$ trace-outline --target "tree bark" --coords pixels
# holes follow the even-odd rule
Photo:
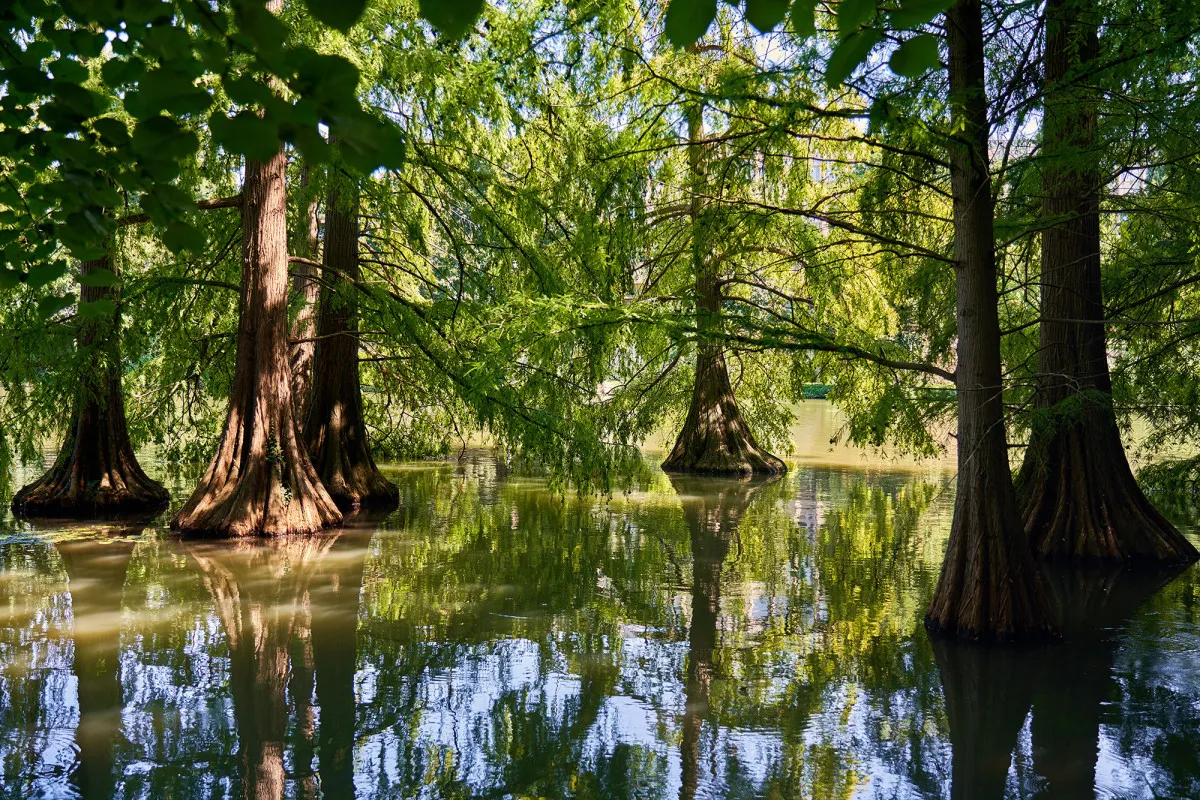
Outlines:
[[[79,725],[76,734],[78,765],[72,776],[72,780],[85,800],[112,798],[116,786],[115,749],[121,738],[121,715],[123,700],[119,663],[120,649],[122,589],[135,543],[127,537],[139,531],[114,531],[124,537],[114,541],[68,541],[55,545],[67,572],[74,631],[74,672],[78,682]]]
[[[324,255],[325,279],[321,294],[317,344],[314,362],[315,379],[311,407],[304,429],[304,439],[318,474],[336,504],[344,510],[366,506],[395,506],[398,502],[398,489],[379,472],[370,453],[362,403],[359,361],[359,339],[355,298],[350,284],[359,277],[357,195],[343,199],[336,188],[331,188],[327,199]]]
[[[954,225],[958,339],[957,391],[958,399],[958,476],[954,516],[943,568],[926,619],[929,631],[971,640],[1015,640],[1053,636],[1052,614],[1017,514],[1005,437],[992,203],[988,156],[988,123],[984,62],[984,40],[980,0],[959,0],[946,12],[953,135],[950,151]]]
[[[157,512],[168,504],[169,498],[166,488],[146,475],[135,456],[129,437],[123,401],[119,339],[120,315],[118,310],[110,321],[98,322],[81,320],[76,345],[88,360],[88,366],[83,372],[76,398],[73,419],[53,467],[38,480],[22,488],[12,501],[13,513],[22,516],[88,518]],[[116,292],[110,287],[81,286],[81,302],[116,299]],[[82,274],[88,275],[99,269],[116,269],[107,256],[98,260],[82,262]]]
[[[1034,422],[1016,490],[1025,528],[1035,554],[1045,558],[1113,562],[1189,563],[1200,558],[1196,549],[1152,506],[1135,481],[1125,453],[1113,408],[1102,297],[1099,210],[1101,188],[1096,134],[1098,101],[1089,80],[1089,67],[1100,55],[1096,11],[1089,0],[1049,0],[1046,8],[1043,209],[1040,345]]]
[[[317,333],[317,307],[319,299],[319,282],[316,268],[309,262],[295,262],[292,289],[300,297],[301,305],[291,329],[292,341],[290,355],[292,374],[292,393],[295,419],[302,421],[306,420],[312,388],[312,375]],[[291,253],[313,262],[318,256],[318,201],[315,192],[306,206],[294,239]],[[299,185],[308,186],[311,179],[311,167],[304,165]]]
[[[293,414],[287,332],[288,260],[286,222],[286,157],[282,148],[268,162],[246,160],[242,210],[243,244],[242,280],[235,378],[225,428],[214,459],[195,491],[172,521],[172,529],[185,535],[238,537],[251,535],[272,536],[314,533],[341,522],[341,515],[322,484],[298,436]]]
[[[711,335],[719,332],[722,298],[719,276],[708,251],[707,224],[702,198],[707,176],[704,154],[702,108],[696,103],[688,109],[689,138],[688,154],[692,183],[689,214],[692,228],[692,258],[697,299],[696,317],[701,336],[697,346],[696,365],[692,399],[688,414],[671,452],[661,466],[666,472],[724,475],[777,474],[787,470],[783,461],[760,447],[741,413],[729,379],[723,348],[711,340]]]

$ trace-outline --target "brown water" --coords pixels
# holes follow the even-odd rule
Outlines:
[[[654,475],[635,492],[610,499],[555,497],[540,479],[510,475],[490,458],[480,454],[461,462],[390,467],[403,495],[399,511],[317,539],[238,543],[184,542],[153,525],[128,528],[22,524],[5,517],[0,557],[0,797],[255,798],[798,797],[813,798],[1200,797],[1200,570],[1151,578],[1120,574],[1048,575],[1069,643],[1032,651],[996,651],[931,643],[921,625],[950,521],[954,476],[940,467],[841,457],[827,464],[799,463],[781,480],[747,482]]]

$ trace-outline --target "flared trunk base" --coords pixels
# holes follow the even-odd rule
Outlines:
[[[687,418],[670,454],[660,467],[666,472],[726,476],[771,475],[786,472],[786,466],[783,461],[760,447],[740,411],[730,383],[723,355],[719,349],[702,345],[698,357],[692,403]]]
[[[104,414],[97,406],[90,404],[78,417],[52,468],[40,478],[17,492],[12,502],[13,514],[23,517],[82,519],[107,519],[140,515],[152,515],[167,507],[170,495],[161,484],[149,478],[141,468],[124,433],[123,409],[120,405]],[[121,415],[120,421],[112,418],[117,414]]]
[[[991,643],[1026,643],[1055,640],[1058,635],[1052,612],[1035,563],[1021,540],[1015,515],[986,490],[986,481],[981,481],[977,491],[964,491],[961,482],[945,562],[924,624],[931,634],[963,641]]]
[[[1018,503],[1034,556],[1051,560],[1138,565],[1184,565],[1200,559],[1197,549],[1151,505],[1132,475],[1115,424],[1102,421],[1081,421],[1058,428],[1055,432],[1033,437],[1017,482]]]

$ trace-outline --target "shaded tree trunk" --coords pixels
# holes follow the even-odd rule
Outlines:
[[[304,429],[304,439],[316,471],[336,504],[344,510],[365,506],[395,506],[398,502],[398,489],[379,472],[369,450],[361,393],[359,359],[359,339],[353,283],[359,278],[357,195],[342,199],[337,189],[331,189],[327,200],[324,250],[325,284],[321,291],[318,337],[314,362],[315,382],[310,410]]]
[[[78,682],[79,725],[76,734],[78,765],[71,779],[85,800],[107,800],[116,794],[115,750],[121,739],[123,696],[120,678],[120,646],[122,590],[134,546],[130,539],[113,541],[68,541],[55,545],[67,571],[74,630],[74,672]],[[139,531],[116,531],[126,537]]]
[[[1018,500],[1033,552],[1047,558],[1120,562],[1127,561],[1189,563],[1200,558],[1200,554],[1151,504],[1136,483],[1128,463],[1113,410],[1102,297],[1099,210],[1101,185],[1096,137],[1097,99],[1087,74],[1099,53],[1097,14],[1090,0],[1050,0],[1046,6],[1045,101],[1043,124],[1043,210],[1040,346],[1035,402],[1036,413],[1028,447],[1017,482]]]
[[[683,426],[668,457],[661,467],[668,472],[710,474],[776,474],[786,470],[783,461],[760,447],[741,413],[729,379],[723,348],[709,337],[719,331],[722,299],[719,275],[708,251],[707,225],[702,200],[707,174],[704,154],[702,108],[695,104],[688,108],[689,139],[688,153],[692,184],[690,211],[692,231],[692,259],[697,299],[696,318],[700,332],[691,405]]]
[[[247,159],[242,197],[243,263],[235,378],[224,432],[213,461],[195,491],[172,521],[172,529],[186,535],[223,536],[310,534],[341,522],[341,515],[322,484],[298,436],[293,414],[287,332],[288,260],[286,222],[286,157],[282,149],[266,163]]]
[[[988,160],[988,124],[984,61],[984,42],[980,0],[958,0],[947,13],[952,121],[955,134],[950,147],[955,242],[958,342],[957,386],[958,404],[958,476],[954,515],[944,564],[925,622],[930,631],[972,640],[1012,640],[1052,636],[1054,628],[1050,609],[1017,514],[1005,437],[991,188]]]
[[[129,438],[123,401],[119,339],[120,316],[118,312],[105,322],[81,321],[77,339],[78,350],[88,359],[88,366],[83,371],[75,402],[74,417],[53,467],[38,480],[22,488],[13,498],[12,509],[18,515],[80,518],[103,517],[155,512],[168,505],[169,497],[166,488],[147,476],[138,462]],[[116,299],[116,292],[110,287],[81,286],[81,302]],[[115,269],[107,257],[82,263],[82,273],[86,276],[100,269]]]
[[[292,326],[290,357],[292,376],[292,393],[295,419],[302,423],[306,418],[312,387],[313,358],[315,354],[317,329],[317,307],[319,299],[319,282],[316,268],[310,263],[296,262],[293,269],[292,289],[299,296],[301,305]],[[318,217],[318,200],[315,192],[310,198],[299,221],[298,229],[294,235],[291,253],[311,261],[317,259],[319,234]],[[299,185],[306,187],[310,184],[311,167],[304,165]]]

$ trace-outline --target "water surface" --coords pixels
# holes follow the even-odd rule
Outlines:
[[[191,798],[553,798],[802,798],[1200,797],[1200,570],[1165,577],[1099,573],[1046,576],[1068,633],[1068,644],[1031,651],[998,651],[931,643],[921,625],[950,522],[954,476],[939,465],[921,469],[868,458],[801,463],[780,480],[751,482],[652,475],[636,492],[607,499],[556,496],[537,478],[512,475],[485,454],[462,461],[389,467],[401,489],[402,507],[384,519],[359,519],[330,536],[274,542],[212,543],[181,541],[156,524],[129,527],[4,524],[0,555],[0,791],[4,797]]]

